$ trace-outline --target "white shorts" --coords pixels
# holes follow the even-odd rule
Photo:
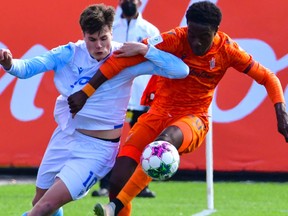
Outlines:
[[[84,135],[76,131],[71,135],[64,133],[58,126],[52,136],[39,168],[36,181],[36,186],[42,189],[48,189],[54,184],[55,177],[59,177],[66,185],[73,199],[74,200],[83,197],[95,183],[106,175],[112,168],[115,162],[116,156],[118,152],[120,142],[114,143],[116,142],[105,141]]]

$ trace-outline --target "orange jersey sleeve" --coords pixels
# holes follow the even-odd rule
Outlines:
[[[103,64],[100,68],[100,70],[104,76],[108,79],[110,79],[116,75],[122,70],[127,67],[135,65],[142,62],[146,61],[147,60],[143,57],[145,56],[139,55],[130,57],[126,57],[118,58],[113,55],[111,55]]]
[[[255,62],[251,68],[246,74],[253,78],[256,82],[264,86],[265,87],[269,97],[271,101],[275,104],[281,102],[285,103],[285,101],[283,91],[281,84],[279,80],[274,73],[273,73],[268,69],[263,66],[257,62]]]
[[[237,70],[242,72],[246,74],[256,81],[258,83],[264,86],[265,87],[269,97],[273,103],[273,104],[281,102],[285,102],[283,91],[282,87],[279,80],[273,72],[266,68],[258,62],[253,60],[252,56],[247,53],[242,49],[236,43],[231,40],[231,45],[227,50],[228,58],[230,57],[232,67],[233,67]]]

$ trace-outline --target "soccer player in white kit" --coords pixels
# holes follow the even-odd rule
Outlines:
[[[57,98],[54,110],[54,117],[58,125],[51,138],[38,171],[36,183],[36,193],[33,202],[33,207],[30,211],[22,214],[26,216],[63,215],[62,206],[69,202],[83,197],[95,183],[109,172],[113,166],[118,152],[121,131],[124,121],[132,83],[134,77],[145,74],[155,74],[171,78],[183,78],[189,74],[189,68],[179,58],[150,46],[145,58],[150,60],[122,71],[119,75],[103,84],[87,101],[82,110],[72,117],[67,100],[68,96],[82,89],[105,60],[116,50],[123,45],[112,41],[112,25],[115,13],[114,8],[100,4],[94,4],[87,7],[81,14],[79,22],[85,39],[75,43],[71,42],[53,49],[39,56],[29,59],[13,59],[10,51],[6,49],[0,50],[0,63],[7,73],[22,79],[26,79],[43,72],[54,70],[54,83],[60,95]],[[136,42],[135,46],[144,46]]]

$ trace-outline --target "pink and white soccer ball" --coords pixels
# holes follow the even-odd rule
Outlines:
[[[155,180],[164,180],[168,179],[174,175],[178,169],[180,161],[180,157],[177,150],[173,145],[168,142],[164,141],[154,141],[145,147],[144,151],[142,153],[140,161],[142,167],[145,173]]]

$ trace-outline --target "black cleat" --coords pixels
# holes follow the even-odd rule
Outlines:
[[[151,191],[150,189],[146,187],[146,188],[141,191],[137,196],[137,197],[150,198],[155,198],[156,196],[155,192]]]

